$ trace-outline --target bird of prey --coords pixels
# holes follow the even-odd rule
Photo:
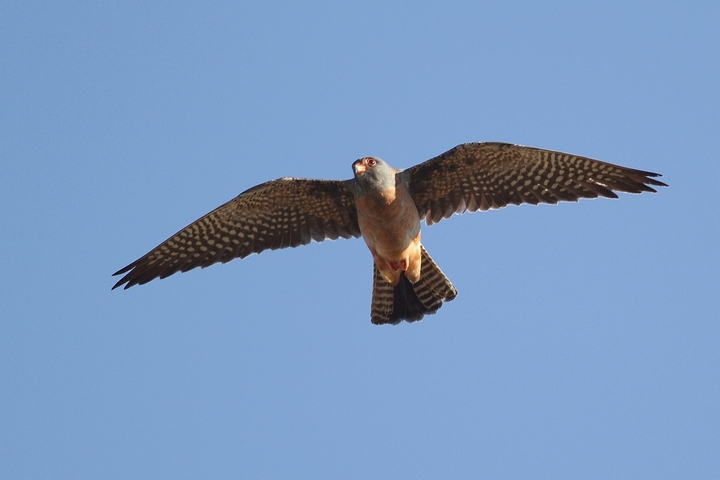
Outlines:
[[[198,267],[203,267],[271,249],[293,247],[327,239],[363,237],[373,257],[374,266],[371,320],[373,324],[397,324],[404,320],[413,322],[437,311],[445,301],[453,300],[457,294],[455,287],[431,258],[421,243],[421,220],[430,225],[455,214],[501,208],[509,205],[549,203],[599,197],[618,198],[614,191],[631,193],[656,192],[651,186],[668,186],[654,178],[660,174],[628,168],[572,154],[503,143],[464,143],[434,158],[404,170],[394,169],[378,157],[364,157],[353,162],[354,179],[340,181],[307,179],[285,177],[253,187],[184,228],[149,252],[113,275],[125,274],[114,286],[127,288]]]

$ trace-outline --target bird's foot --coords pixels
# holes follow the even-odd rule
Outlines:
[[[408,267],[408,263],[407,259],[403,259],[403,260],[399,262],[395,262],[389,261],[387,262],[389,267],[391,268],[391,270],[396,272],[400,270],[405,271],[407,271]]]

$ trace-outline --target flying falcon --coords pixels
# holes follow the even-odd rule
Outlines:
[[[374,263],[371,321],[375,324],[397,324],[404,320],[413,322],[437,311],[445,301],[453,300],[457,294],[455,287],[435,263],[421,244],[420,222],[424,219],[428,226],[458,213],[501,208],[509,205],[549,203],[599,197],[618,198],[614,191],[631,193],[656,192],[651,186],[668,186],[654,178],[659,174],[628,168],[570,154],[503,143],[466,143],[458,146],[428,161],[404,170],[396,170],[377,157],[364,157],[352,163],[354,178],[342,181],[282,178],[253,187],[184,228],[145,255],[113,275],[125,274],[114,286],[127,288],[198,267],[203,267],[271,249],[293,247],[327,239],[363,237],[373,257]]]

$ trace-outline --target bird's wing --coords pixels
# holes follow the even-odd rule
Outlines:
[[[504,143],[466,143],[458,146],[432,159],[400,172],[401,178],[406,182],[420,214],[428,225],[449,217],[454,213],[501,208],[509,204],[521,204],[556,203],[560,201],[576,201],[580,198],[595,198],[599,196],[617,198],[615,191],[632,193],[655,192],[649,185],[668,186],[652,177],[661,176],[655,173],[632,169],[570,154]]]
[[[328,239],[359,237],[360,233],[353,196],[345,181],[337,181],[282,178],[253,187],[184,228],[139,259],[118,271],[113,275],[126,274],[112,288],[124,285],[126,289],[136,284],[144,284],[155,278],[164,278],[179,271],[184,272],[196,267],[205,267],[217,262],[226,262],[268,249],[291,247],[307,244],[314,240],[318,242]]]

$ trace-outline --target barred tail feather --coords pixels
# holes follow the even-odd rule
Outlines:
[[[455,287],[435,263],[425,249],[421,245],[421,271],[420,280],[414,284],[410,283],[404,273],[401,274],[399,283],[394,287],[383,278],[378,268],[374,266],[373,296],[371,311],[371,319],[373,324],[397,324],[404,320],[411,322],[421,320],[425,314],[434,314],[442,306],[443,302],[453,300],[457,294]]]

